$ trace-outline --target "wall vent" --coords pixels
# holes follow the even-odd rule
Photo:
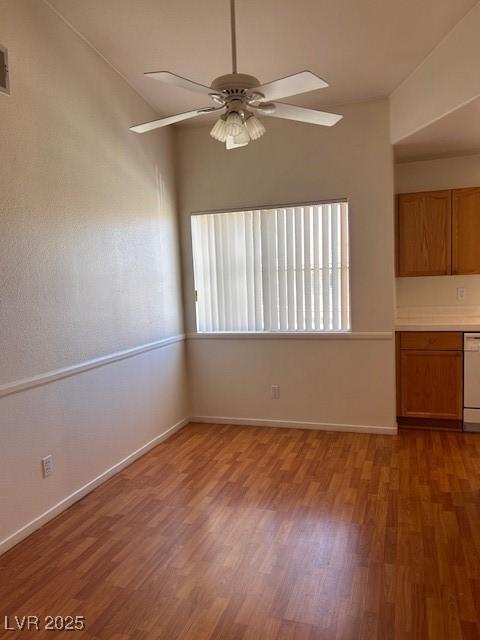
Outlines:
[[[7,49],[0,45],[0,91],[8,94],[10,93],[9,86],[8,60]]]

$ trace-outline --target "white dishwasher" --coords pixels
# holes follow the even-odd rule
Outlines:
[[[464,333],[464,431],[480,431],[480,333]]]

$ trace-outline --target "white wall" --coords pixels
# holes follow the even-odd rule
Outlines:
[[[186,323],[190,333],[195,330],[190,224],[190,213],[194,211],[311,201],[347,197],[350,201],[352,309],[353,332],[381,334],[379,340],[347,340],[340,338],[319,338],[314,341],[253,339],[214,340],[198,338],[188,342],[192,391],[193,415],[200,417],[252,420],[273,420],[355,427],[366,426],[394,428],[394,353],[392,340],[394,296],[393,255],[393,163],[389,137],[388,103],[377,102],[344,107],[340,111],[345,117],[337,126],[329,129],[265,118],[267,132],[263,138],[245,148],[228,152],[208,135],[210,126],[183,128],[177,132],[177,162],[184,261]],[[281,382],[281,401],[270,400],[270,384]]]
[[[480,315],[480,275],[469,275],[467,276],[447,276],[404,278],[396,278],[397,316],[401,317],[428,313],[444,315],[446,314],[461,318]],[[405,193],[418,191],[480,186],[480,154],[424,161],[403,163],[395,165],[395,188],[397,193]],[[457,287],[466,287],[466,298],[462,301],[457,300]]]
[[[171,131],[164,131],[141,137],[127,131],[130,124],[156,117],[153,111],[117,74],[40,0],[4,0],[0,5],[0,42],[9,49],[12,96],[0,95],[0,145],[2,157],[0,176],[0,396],[27,379],[65,368],[76,375],[0,398],[1,542],[127,456],[184,419],[188,413],[183,342],[178,342],[80,373],[76,369],[80,363],[183,333],[183,328]],[[40,457],[49,453],[54,455],[55,474],[43,481],[40,471]]]
[[[478,36],[480,25],[480,6],[478,2],[467,14],[447,35],[412,73],[393,92],[390,97],[391,121],[391,141],[396,143],[477,98],[480,94],[480,79],[476,62],[480,55],[480,40]]]
[[[416,191],[480,186],[480,154],[402,163],[395,164],[395,189],[397,193],[407,193]]]

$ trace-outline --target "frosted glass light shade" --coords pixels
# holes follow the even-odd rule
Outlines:
[[[243,124],[239,134],[235,136],[227,136],[226,144],[226,148],[229,149],[246,146],[250,141],[250,137],[246,128]]]
[[[234,136],[234,140],[236,144],[248,144],[250,141],[250,136],[245,126],[246,125],[242,125],[241,129],[238,135]]]
[[[226,142],[227,137],[226,124],[224,117],[220,117],[215,123],[213,127],[210,132],[210,135],[216,140],[220,142]]]
[[[256,116],[252,115],[246,121],[245,125],[249,135],[252,140],[256,140],[260,138],[266,131],[266,129],[260,120]]]
[[[226,132],[227,136],[236,136],[240,133],[243,126],[243,122],[242,118],[238,112],[232,111],[227,115],[226,122]]]
[[[226,149],[229,150],[246,146],[249,144],[246,142],[239,143],[235,142],[236,137],[230,136],[228,136],[226,142]]]

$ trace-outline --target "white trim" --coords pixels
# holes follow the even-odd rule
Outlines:
[[[189,420],[193,423],[224,424],[232,425],[274,427],[304,429],[324,431],[329,431],[376,434],[397,435],[397,426],[381,426],[359,425],[331,423],[301,422],[302,421],[277,420],[250,418],[229,417],[207,416],[194,416]]]
[[[244,332],[188,333],[186,338],[195,340],[199,339],[234,340],[282,340],[286,339],[305,340],[392,340],[394,336],[394,331],[387,331],[385,332]]]
[[[33,520],[0,542],[0,555],[21,541],[92,491],[111,477],[116,474],[163,441],[167,439],[177,432],[189,423],[190,419],[186,417],[118,462],[62,500]]]
[[[305,202],[286,203],[280,204],[256,205],[231,208],[233,207],[227,208],[211,210],[194,211],[190,213],[190,216],[205,215],[211,214],[232,213],[261,210],[270,210],[282,208],[303,207],[327,204],[340,203],[338,204],[345,203],[349,204],[349,199],[345,197],[340,198],[317,200]]]
[[[175,336],[149,343],[96,358],[80,363],[73,365],[9,383],[0,385],[0,398],[46,384],[115,362],[179,342],[186,340],[185,333]]]

